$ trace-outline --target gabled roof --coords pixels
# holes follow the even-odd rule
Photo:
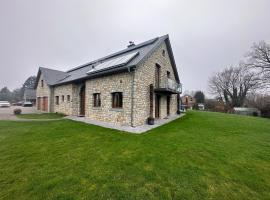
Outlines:
[[[37,87],[38,81],[40,77],[41,73],[43,76],[43,78],[48,85],[51,86],[56,84],[60,81],[69,76],[70,75],[66,72],[61,71],[47,68],[41,67],[40,66],[38,73],[36,81],[35,88]]]
[[[39,72],[43,72],[42,73],[47,84],[52,85],[59,85],[77,81],[92,78],[90,77],[102,76],[106,74],[110,74],[119,72],[124,71],[128,71],[135,67],[144,61],[164,42],[167,44],[168,52],[174,72],[177,82],[180,82],[171,46],[168,35],[163,35],[165,36],[158,37],[136,45],[132,46],[120,51],[101,58],[88,63],[84,64],[72,69],[65,72],[44,68],[40,68]],[[116,60],[121,60],[121,57],[127,57],[131,54],[137,55],[131,58],[128,62],[116,65],[108,66],[110,65],[104,65],[105,62],[112,63]],[[39,79],[39,75],[37,79]]]

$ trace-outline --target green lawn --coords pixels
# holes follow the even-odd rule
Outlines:
[[[150,131],[146,134],[138,135],[130,134],[67,120],[40,122],[28,122],[0,121],[0,199],[18,199],[22,200],[41,199],[160,199],[220,199],[244,199],[270,199],[270,120],[258,118],[203,112],[189,112],[186,116],[168,124]]]
[[[26,119],[56,119],[63,118],[65,115],[58,113],[43,113],[41,114],[25,114],[15,115],[19,118]]]

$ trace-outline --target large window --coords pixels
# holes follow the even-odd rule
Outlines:
[[[123,106],[123,97],[122,92],[115,92],[113,93],[112,94],[112,108],[122,108]]]
[[[101,106],[101,102],[100,93],[94,93],[93,96],[93,106],[96,107],[100,107]]]
[[[59,105],[59,96],[56,96],[55,99],[55,104],[58,105]]]

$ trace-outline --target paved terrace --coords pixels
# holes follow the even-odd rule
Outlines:
[[[112,123],[96,121],[97,120],[92,120],[88,118],[84,117],[70,116],[64,117],[67,119],[86,123],[104,127],[107,128],[116,129],[122,131],[138,134],[139,134],[143,133],[160,126],[170,122],[174,120],[184,116],[186,114],[183,114],[179,115],[174,115],[164,119],[155,120],[155,124],[153,125],[148,125],[146,124],[141,126],[135,127],[125,126],[117,125]]]

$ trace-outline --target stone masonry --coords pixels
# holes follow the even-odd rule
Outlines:
[[[138,126],[145,124],[150,113],[150,107],[149,88],[150,84],[155,84],[155,68],[156,64],[161,65],[160,81],[160,85],[163,85],[167,79],[167,71],[169,71],[171,79],[175,80],[174,72],[167,51],[167,47],[164,41],[150,56],[133,71],[129,72],[125,72],[87,80],[79,84],[70,84],[55,86],[51,89],[44,81],[44,87],[41,87],[42,73],[38,82],[37,91],[37,97],[48,96],[49,100],[50,112],[57,112],[75,116],[79,115],[80,105],[80,90],[83,85],[85,85],[85,117],[95,120],[114,123],[119,125]],[[112,108],[112,92],[123,92],[123,108],[119,109]],[[167,118],[167,95],[161,95],[160,104],[160,118]],[[177,112],[177,94],[170,94],[170,114],[173,115]],[[101,107],[93,107],[93,93],[100,93],[101,97]],[[56,96],[59,96],[59,105],[56,105]],[[133,115],[132,112],[132,90],[133,92]],[[68,94],[70,97],[70,101],[68,101]],[[132,84],[134,79],[134,86]],[[155,104],[155,97],[154,99],[154,106]],[[155,112],[155,105],[154,107],[154,114]]]
[[[169,71],[171,75],[171,79],[175,80],[175,78],[171,63],[167,52],[167,48],[164,42],[154,53],[139,66],[137,68],[135,74],[135,86],[134,107],[134,126],[142,125],[146,123],[146,119],[149,117],[150,109],[149,87],[150,83],[155,85],[155,67],[158,63],[161,67],[160,81],[160,85],[165,84],[167,77],[167,71]],[[160,118],[163,118],[167,117],[167,96],[162,95],[160,105]],[[176,114],[177,110],[177,94],[173,94],[171,97],[170,114]],[[165,56],[161,55],[163,50],[165,50]],[[155,105],[154,107],[154,114],[155,112]],[[154,105],[155,103],[155,97],[154,99]]]

